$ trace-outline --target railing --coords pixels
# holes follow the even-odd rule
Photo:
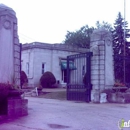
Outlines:
[[[67,87],[67,99],[70,100],[82,101],[86,101],[90,100],[86,98],[89,98],[89,93],[90,95],[89,90],[90,89],[86,87],[88,86],[77,84],[78,85],[74,84],[69,84]]]

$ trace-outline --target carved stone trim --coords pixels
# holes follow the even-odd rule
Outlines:
[[[11,22],[9,20],[5,20],[3,23],[4,28],[7,29],[11,29]]]

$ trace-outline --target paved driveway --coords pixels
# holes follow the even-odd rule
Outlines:
[[[123,117],[127,122],[130,118],[130,104],[101,104],[85,103],[59,100],[51,99],[38,98],[28,97],[29,103],[28,105],[29,115],[18,119],[13,120],[9,120],[1,124],[0,125],[0,130],[118,130],[118,121],[122,119]],[[126,130],[126,128],[123,129]]]

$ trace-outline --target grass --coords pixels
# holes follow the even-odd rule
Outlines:
[[[40,94],[38,97],[41,98],[53,99],[66,100],[66,91],[62,91],[58,92],[53,92]]]

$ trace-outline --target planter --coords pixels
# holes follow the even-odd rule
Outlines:
[[[114,87],[112,88],[114,92],[124,92],[129,88],[125,87]]]
[[[108,95],[108,102],[113,102],[113,103],[117,102],[117,97],[116,93],[112,93]]]
[[[8,98],[21,98],[21,95],[25,92],[23,92],[19,90],[13,89],[11,90],[10,90],[8,94]]]
[[[7,115],[7,97],[5,97],[1,99],[0,102],[0,115]]]

